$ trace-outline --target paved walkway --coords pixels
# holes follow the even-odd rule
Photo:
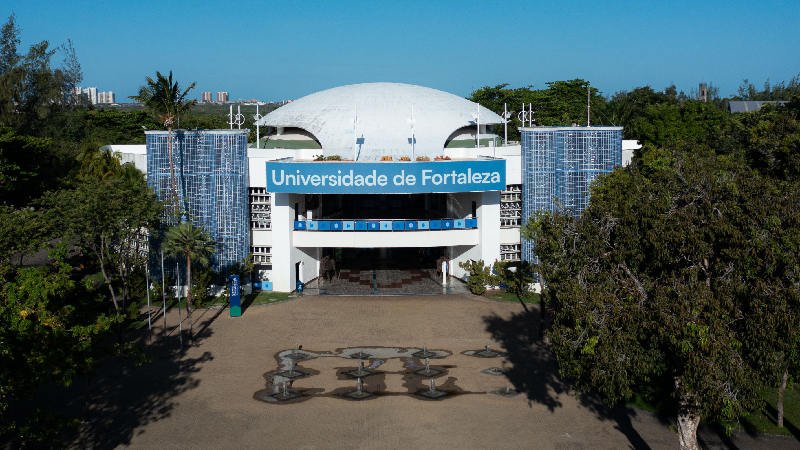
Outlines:
[[[123,371],[111,369],[94,383],[93,415],[100,420],[85,426],[76,448],[206,449],[210,448],[353,449],[435,448],[446,449],[506,448],[511,449],[677,449],[677,438],[665,420],[637,410],[618,408],[612,411],[592,397],[576,399],[558,377],[552,355],[530,339],[537,312],[525,314],[519,304],[493,301],[469,295],[379,297],[309,296],[278,304],[248,308],[240,318],[230,318],[227,309],[195,312],[197,343],[180,355],[165,356],[160,350],[152,350],[153,363]],[[255,399],[281,388],[272,375],[286,368],[286,357],[296,341],[312,358],[299,361],[296,368],[311,375],[294,381],[290,389],[303,395],[299,400],[269,403]],[[741,435],[729,436],[704,428],[700,437],[709,448],[769,449],[799,449],[795,440]],[[357,368],[357,361],[344,357],[359,350],[379,356],[378,375],[364,379],[364,389],[385,394],[362,402],[345,400],[338,393],[355,389],[355,381],[341,372]],[[423,345],[445,358],[432,358],[429,365],[447,372],[436,380],[436,388],[460,394],[436,402],[422,399],[412,393],[429,385],[429,379],[409,374],[424,365],[424,360],[408,357],[408,353],[421,350]],[[507,353],[502,358],[478,358],[463,353],[483,349],[487,345]],[[505,385],[523,392],[512,399],[487,393]],[[504,377],[480,373],[494,365],[509,370]],[[168,313],[168,326],[177,324],[177,313]],[[155,319],[157,336],[161,335],[162,316]],[[167,341],[175,349],[179,341],[174,334]],[[70,405],[80,408],[80,399],[72,399]],[[374,357],[364,366],[374,366]]]

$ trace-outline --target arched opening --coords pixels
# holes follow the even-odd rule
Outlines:
[[[313,134],[299,127],[269,127],[269,131],[262,139],[261,148],[272,149],[322,149],[321,143]]]

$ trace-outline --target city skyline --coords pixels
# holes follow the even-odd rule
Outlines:
[[[200,99],[202,91],[228,90],[231,99],[257,98],[263,101],[296,99],[318,91],[342,85],[381,81],[422,85],[467,97],[479,87],[508,83],[513,87],[532,85],[542,89],[550,81],[584,78],[606,95],[648,84],[658,91],[673,83],[687,94],[703,81],[720,88],[721,96],[733,95],[744,77],[759,86],[765,82],[789,81],[799,69],[789,56],[800,50],[800,32],[792,23],[800,13],[800,3],[788,1],[771,1],[771,7],[737,0],[723,5],[708,1],[647,5],[625,1],[599,5],[591,2],[514,2],[495,9],[476,2],[452,2],[393,4],[311,2],[275,5],[246,1],[221,9],[216,1],[199,1],[181,11],[182,21],[175,22],[170,15],[151,14],[159,9],[154,1],[127,3],[115,1],[91,5],[94,27],[84,27],[86,10],[57,2],[47,1],[34,4],[18,4],[4,11],[4,22],[13,12],[22,31],[20,51],[25,53],[31,45],[47,39],[54,48],[71,38],[84,73],[84,85],[101,86],[116,93],[117,102],[127,102],[148,75],[171,71],[183,87],[198,82],[190,97]],[[215,26],[202,26],[204,18],[214,11]],[[174,44],[180,51],[171,50],[164,42]],[[253,24],[240,20],[255,17]]]

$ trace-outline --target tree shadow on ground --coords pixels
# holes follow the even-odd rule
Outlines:
[[[530,310],[512,314],[508,319],[497,315],[483,317],[487,331],[492,335],[493,339],[501,343],[506,352],[506,362],[510,364],[506,377],[516,390],[525,394],[530,405],[537,403],[544,405],[552,412],[563,405],[560,399],[561,395],[569,395],[571,389],[568,381],[560,377],[555,357],[548,347],[538,339],[539,318],[538,305],[530,305]],[[616,422],[615,428],[625,435],[631,444],[630,448],[643,450],[651,448],[634,427],[632,421],[639,412],[633,408],[621,404],[611,408],[605,404],[600,396],[592,394],[578,396],[579,403],[597,416],[599,420]]]
[[[86,380],[82,378],[76,379],[70,387],[51,385],[41,388],[35,399],[18,406],[24,410],[31,410],[37,407],[85,421],[77,428],[65,432],[64,438],[74,448],[113,448],[130,445],[135,436],[142,433],[143,428],[150,424],[170,417],[181,395],[199,385],[199,379],[195,376],[206,362],[214,360],[210,352],[204,352],[198,357],[188,357],[185,352],[174,351],[168,352],[154,342],[153,346],[147,346],[144,352],[153,361],[137,366],[130,359],[115,358],[104,363],[104,368],[91,381],[89,387],[90,397],[89,420],[86,421],[85,393]],[[146,329],[137,339],[143,346],[147,341]],[[205,330],[203,337],[208,338],[212,332]],[[13,442],[6,442],[14,448],[20,447]]]
[[[137,367],[127,364],[95,381],[91,394],[92,402],[91,417],[96,421],[82,425],[75,440],[75,446],[81,448],[113,448],[130,444],[133,437],[144,426],[169,417],[180,395],[198,386],[199,380],[193,376],[201,370],[201,365],[214,359],[208,351],[195,359],[176,352],[168,354],[154,350],[147,352],[154,361]],[[82,407],[83,399],[79,397],[78,401]]]

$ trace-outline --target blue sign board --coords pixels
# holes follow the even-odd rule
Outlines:
[[[372,163],[350,162],[300,162],[286,161],[266,163],[268,192],[303,193],[337,193],[341,194],[457,192],[505,190],[506,186],[505,173],[505,160],[471,160],[465,161],[420,162],[386,162]]]
[[[238,275],[229,275],[230,285],[230,317],[237,317],[241,316],[241,298],[240,281]]]

